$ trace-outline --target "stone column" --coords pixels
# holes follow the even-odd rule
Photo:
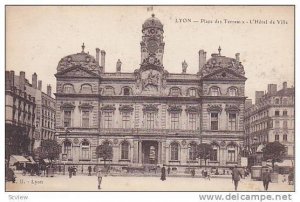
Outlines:
[[[157,163],[160,164],[161,164],[162,154],[161,149],[162,151],[162,147],[161,144],[162,144],[160,140],[158,143],[158,156]]]
[[[162,163],[167,164],[169,163],[169,149],[166,145],[166,143],[164,140],[162,143]]]
[[[142,163],[142,142],[140,139],[138,142],[138,146],[139,150],[137,151],[139,151],[138,158],[138,163]]]

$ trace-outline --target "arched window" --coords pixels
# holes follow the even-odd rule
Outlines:
[[[211,87],[210,90],[210,95],[213,96],[219,96],[220,94],[220,89],[217,87]]]
[[[81,160],[90,160],[90,145],[88,141],[86,140],[84,140],[81,145]]]
[[[121,159],[124,160],[128,160],[129,158],[129,143],[125,141],[123,143],[122,141],[121,148]]]
[[[173,142],[170,147],[171,147],[171,160],[179,160],[179,147],[178,143],[174,142]]]
[[[63,87],[63,92],[66,93],[74,93],[74,88],[72,84],[65,84]]]
[[[188,145],[188,148],[189,160],[196,160],[197,156],[197,145],[196,143],[192,143]]]
[[[109,95],[107,96],[111,95],[115,95],[115,92],[113,87],[109,86],[108,85],[105,89],[105,95]]]
[[[85,93],[83,94],[92,93],[92,89],[91,85],[87,84],[83,84],[81,87],[80,93]]]
[[[177,87],[172,87],[170,90],[170,95],[173,96],[180,96],[181,94],[181,89]]]
[[[64,154],[66,155],[67,160],[72,160],[72,145],[70,141],[66,140],[63,145],[64,149],[63,147]]]

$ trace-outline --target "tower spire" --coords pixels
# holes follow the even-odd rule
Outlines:
[[[220,45],[218,49],[219,55],[220,57],[221,55],[221,49]]]

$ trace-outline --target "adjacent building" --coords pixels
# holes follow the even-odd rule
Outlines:
[[[286,158],[290,159],[294,158],[295,147],[294,143],[295,127],[295,88],[293,87],[287,88],[287,82],[283,82],[282,89],[277,90],[277,84],[268,84],[268,90],[266,93],[263,91],[256,91],[255,96],[255,104],[252,104],[250,100],[247,100],[246,103],[245,118],[245,122],[246,144],[250,150],[254,148],[258,148],[259,145],[264,145],[269,142],[277,141],[286,146]]]
[[[20,76],[16,77],[14,71],[6,71],[5,74],[5,155],[7,160],[11,154],[29,154],[32,150],[34,142],[35,120],[35,115],[36,109],[35,98],[26,92],[25,85],[25,72],[20,72]],[[15,84],[18,83],[18,85]]]
[[[187,61],[182,61],[182,73],[170,73],[171,67],[165,67],[163,61],[165,48],[163,23],[153,15],[142,24],[142,39],[140,43],[141,61],[134,72],[122,72],[122,63],[120,59],[116,63],[115,71],[110,67],[105,67],[105,60],[106,52],[97,48],[95,58],[86,51],[83,43],[81,52],[63,57],[58,63],[56,76],[56,125],[57,139],[62,146],[61,162],[66,163],[87,165],[92,164],[102,163],[102,159],[98,159],[96,155],[96,146],[103,144],[110,144],[113,149],[113,157],[109,160],[115,165],[134,165],[165,164],[175,168],[199,164],[196,154],[196,146],[201,143],[212,144],[214,153],[208,163],[211,166],[231,166],[239,164],[240,152],[243,145],[244,136],[245,80],[246,82],[244,68],[240,61],[240,56],[238,52],[234,58],[223,56],[220,48],[208,58],[204,50],[199,50],[199,72],[195,74],[189,74]]]
[[[51,95],[51,86],[47,85],[47,93],[42,92],[42,81],[38,81],[36,72],[32,76],[32,83],[29,83],[25,76],[25,72],[21,71],[19,76],[15,75],[14,71],[6,71],[6,138],[13,137],[11,142],[18,142],[20,137],[19,133],[23,134],[22,138],[26,139],[26,143],[22,146],[27,148],[25,149],[16,149],[19,151],[13,152],[7,152],[7,154],[30,154],[35,148],[39,147],[42,140],[47,139],[54,139],[55,135],[55,99]],[[19,97],[23,95],[23,100]],[[6,151],[10,150],[7,146]],[[17,148],[14,144],[12,147]]]

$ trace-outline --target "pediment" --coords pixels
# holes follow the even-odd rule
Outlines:
[[[216,71],[203,77],[203,80],[234,80],[245,81],[247,78],[230,69],[226,68],[224,68]]]
[[[97,74],[91,71],[86,69],[79,66],[74,67],[70,68],[69,68],[54,75],[57,77],[84,77],[82,78],[91,77],[100,77]]]

